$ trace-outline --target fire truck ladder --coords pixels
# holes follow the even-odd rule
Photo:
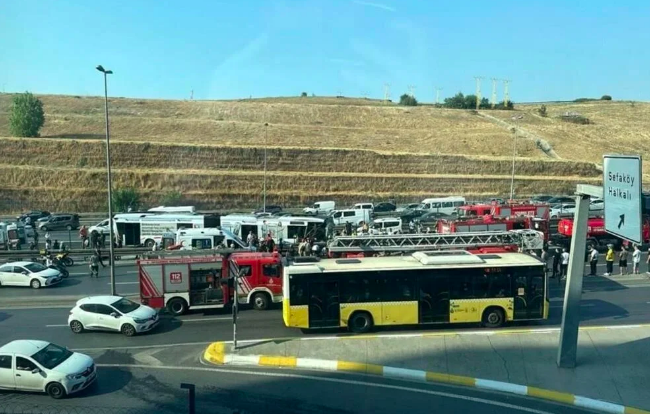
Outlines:
[[[349,253],[362,252],[406,252],[445,249],[464,249],[480,247],[495,247],[507,245],[517,245],[527,249],[541,249],[543,245],[543,233],[533,230],[516,230],[512,231],[476,232],[441,234],[436,233],[416,234],[376,235],[335,236],[328,245],[329,252],[345,252]]]

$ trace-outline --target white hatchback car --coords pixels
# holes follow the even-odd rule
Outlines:
[[[53,398],[58,399],[80,391],[91,385],[96,379],[96,368],[92,358],[84,354],[78,353],[48,342],[37,340],[15,340],[0,347],[0,389],[10,390],[47,392]]]
[[[80,333],[86,330],[98,330],[122,332],[125,336],[132,336],[136,334],[149,331],[155,327],[160,321],[157,311],[150,307],[136,303],[120,296],[96,296],[80,299],[76,305],[69,313],[68,324],[74,333]]]
[[[60,282],[62,279],[61,273],[55,269],[46,267],[40,263],[25,261],[13,262],[4,264],[0,266],[0,286],[30,286],[36,289],[45,286],[51,286]]]

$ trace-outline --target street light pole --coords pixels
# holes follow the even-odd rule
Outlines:
[[[102,65],[98,65],[96,69],[104,74],[105,103],[106,138],[106,152],[107,174],[108,200],[109,232],[109,252],[110,256],[109,260],[110,272],[110,279],[111,295],[116,295],[115,275],[114,264],[114,238],[113,223],[112,200],[112,188],[111,165],[109,129],[108,101],[107,94],[107,75],[112,74],[112,70],[105,70]]]
[[[268,128],[268,123],[264,123],[265,129],[264,152],[264,168],[263,191],[263,212],[266,212],[266,194],[267,172],[267,150]]]
[[[516,150],[517,138],[517,132],[518,130],[516,121],[523,118],[523,115],[519,115],[521,116],[515,117],[510,118],[515,121],[515,125],[513,141],[513,145],[512,168],[511,177],[510,196],[510,200],[514,200],[514,187],[515,165]]]

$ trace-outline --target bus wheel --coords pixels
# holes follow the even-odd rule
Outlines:
[[[369,332],[373,325],[372,316],[366,312],[358,312],[353,314],[350,318],[348,322],[348,326],[351,331],[357,333],[365,333]]]
[[[155,241],[151,239],[147,239],[145,242],[145,247],[152,248],[154,246],[155,242]]]
[[[264,293],[255,293],[252,299],[253,304],[253,308],[256,310],[264,310],[268,309],[270,302],[268,294]]]
[[[483,326],[491,328],[497,328],[503,325],[505,320],[504,313],[502,309],[497,307],[491,307],[486,309],[483,315]]]
[[[175,316],[179,316],[185,313],[187,309],[187,306],[186,301],[180,298],[175,298],[168,302],[167,306],[167,310],[173,315]]]

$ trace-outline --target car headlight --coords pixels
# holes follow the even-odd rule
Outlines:
[[[134,319],[134,322],[137,324],[143,324],[147,322],[149,320],[147,319]]]
[[[78,380],[83,378],[83,375],[81,374],[68,374],[70,375],[66,375],[66,378],[70,380]]]

